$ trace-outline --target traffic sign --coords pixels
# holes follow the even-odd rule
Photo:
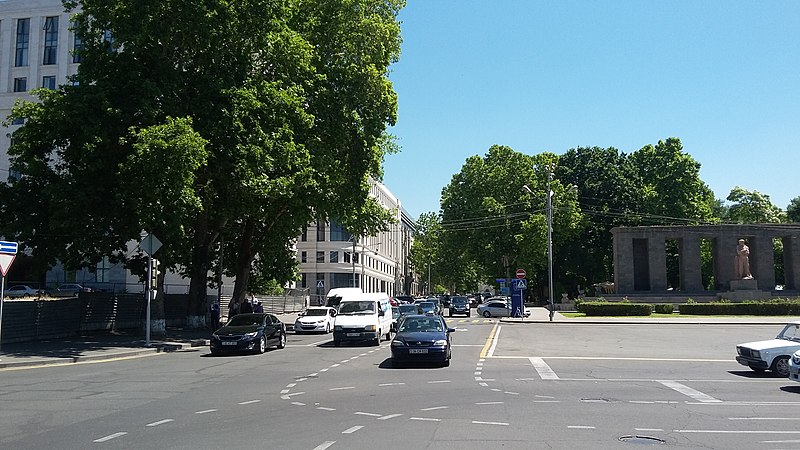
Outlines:
[[[317,283],[317,288],[324,288],[324,282],[323,280],[319,280]]]
[[[2,276],[6,276],[7,272],[14,260],[16,256],[15,254],[0,253],[0,273],[2,273]]]
[[[521,279],[527,278],[526,277],[526,271],[523,269],[517,269],[516,272],[516,278]]]
[[[140,243],[140,248],[146,253],[151,256],[161,248],[162,243],[155,235],[151,234],[147,234]]]
[[[515,290],[526,290],[527,288],[527,284],[526,279],[522,278],[524,279],[518,279],[514,280],[513,286]]]
[[[0,253],[15,254],[17,253],[18,249],[18,242],[0,241]]]

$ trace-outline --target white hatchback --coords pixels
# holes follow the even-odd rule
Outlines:
[[[333,330],[334,324],[334,318],[336,315],[336,309],[331,307],[308,307],[296,320],[294,326],[295,333],[310,332],[320,332],[329,333]]]

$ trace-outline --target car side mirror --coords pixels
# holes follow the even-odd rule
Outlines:
[[[452,333],[456,331],[454,328],[448,328],[447,331],[447,333]]]
[[[381,316],[385,316],[385,313],[383,309],[379,309],[378,311],[378,315]]]

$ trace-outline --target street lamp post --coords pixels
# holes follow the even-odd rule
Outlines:
[[[552,170],[548,167],[547,198],[547,204],[546,208],[547,218],[547,243],[548,265],[549,313],[549,321],[553,322],[554,312],[554,298],[553,277],[552,224],[552,198],[551,183],[553,176]]]

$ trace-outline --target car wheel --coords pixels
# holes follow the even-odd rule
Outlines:
[[[442,366],[445,367],[449,367],[450,365],[450,359],[446,359],[443,363]]]
[[[789,373],[789,358],[786,356],[782,356],[775,359],[772,366],[772,372],[780,377],[784,378],[788,377]]]
[[[382,338],[382,330],[379,330],[376,338],[373,340],[372,344],[376,346],[379,346]]]
[[[337,340],[334,340],[333,343],[335,347],[340,347],[341,345],[341,341]]]
[[[267,345],[267,343],[266,336],[262,336],[259,342],[258,353],[262,354],[266,351]]]
[[[492,317],[491,316],[491,315],[490,311],[484,311],[483,313],[483,317],[488,318]]]
[[[279,349],[284,349],[286,346],[287,338],[285,333],[283,331],[280,335],[279,340],[277,347]]]
[[[470,312],[467,312],[466,314],[466,318],[467,316],[468,318],[471,316]]]
[[[767,369],[761,367],[749,366],[752,371],[760,373],[763,372]]]

